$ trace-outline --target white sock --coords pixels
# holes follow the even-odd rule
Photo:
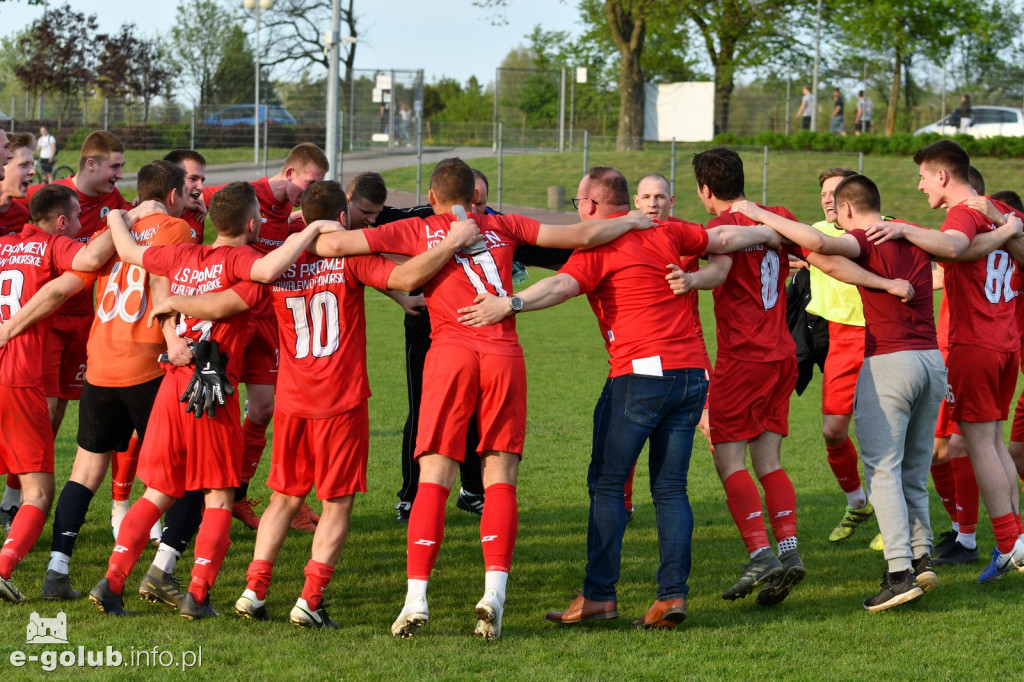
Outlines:
[[[766,550],[770,550],[770,546],[766,546],[753,550],[755,551],[749,553],[749,557],[752,559],[757,556],[760,552]]]
[[[952,530],[958,533],[959,533],[959,529],[960,527],[959,523],[954,521],[953,523],[952,521]]]
[[[409,579],[407,581],[407,595],[405,601],[406,604],[410,603],[422,597],[425,600],[428,582],[427,580]]]
[[[22,490],[6,487],[2,501],[0,501],[0,508],[9,510],[15,507],[20,507],[22,503]]]
[[[168,545],[161,543],[152,563],[153,566],[167,573],[173,573],[177,561],[181,553]]]
[[[778,551],[779,555],[787,551],[796,550],[798,545],[797,539],[796,535],[783,540],[778,543]]]
[[[956,541],[969,550],[977,548],[976,533],[965,533],[958,531],[958,533]]]
[[[69,575],[69,566],[70,556],[56,551],[51,551],[50,556],[51,557],[46,570],[52,570],[64,575]]]
[[[485,576],[485,591],[490,590],[495,590],[501,602],[504,603],[508,576],[508,573],[503,571],[486,571]]]
[[[867,499],[862,486],[859,486],[855,491],[844,493],[846,494],[848,506],[853,509],[863,509],[867,504]]]

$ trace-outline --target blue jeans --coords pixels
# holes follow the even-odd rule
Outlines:
[[[687,492],[687,479],[695,429],[702,412],[708,386],[704,369],[669,370],[661,377],[630,374],[608,379],[595,409],[592,457],[588,473],[590,504],[587,545],[588,560],[582,594],[590,600],[614,602],[620,571],[621,546],[626,524],[624,485],[646,442],[650,441],[649,458],[650,484],[656,513],[660,559],[657,600],[666,600],[687,596],[691,558],[693,518]]]

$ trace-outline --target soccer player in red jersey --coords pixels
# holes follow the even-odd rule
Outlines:
[[[88,364],[79,410],[78,448],[70,476],[58,499],[51,543],[51,554],[42,589],[44,599],[75,599],[81,594],[72,588],[69,577],[69,561],[92,498],[106,474],[112,453],[124,449],[133,433],[144,434],[152,405],[164,373],[156,359],[165,349],[176,364],[187,365],[192,356],[177,335],[170,319],[160,328],[147,328],[146,315],[153,303],[170,295],[167,278],[151,277],[140,267],[112,258],[95,274],[68,273],[48,284],[40,294],[50,308],[99,282],[100,295],[87,346]],[[138,193],[144,203],[130,213],[133,237],[140,244],[170,244],[190,241],[190,227],[178,217],[185,208],[184,171],[169,162],[156,161],[139,168]],[[148,206],[157,201],[163,210],[153,213]]]
[[[255,472],[267,443],[266,430],[274,410],[274,390],[278,368],[278,342],[276,321],[268,299],[263,301],[250,312],[249,340],[244,347],[242,382],[246,384],[247,402],[243,427],[244,449],[241,481],[232,510],[233,516],[254,530],[260,521],[253,511],[254,503],[247,498],[248,484]],[[264,177],[252,183],[259,201],[262,224],[257,248],[267,251],[279,247],[293,230],[289,224],[294,206],[298,204],[301,194],[311,183],[322,180],[330,166],[322,150],[312,143],[302,143],[292,149],[278,173],[271,177]],[[310,532],[314,530],[316,515],[303,503],[292,527]],[[213,186],[204,188],[203,197],[208,201],[221,187]]]
[[[279,324],[282,351],[275,416],[275,434],[268,485],[275,491],[258,528],[253,562],[249,565],[247,587],[234,606],[237,613],[244,618],[267,619],[265,602],[274,564],[295,513],[314,484],[325,513],[315,532],[311,559],[305,568],[306,584],[289,617],[294,624],[314,629],[338,627],[322,606],[322,597],[344,545],[355,492],[366,492],[366,466],[369,448],[367,400],[370,394],[366,365],[364,289],[367,285],[382,288],[413,289],[425,282],[462,246],[469,246],[480,237],[473,222],[458,223],[440,245],[400,265],[382,257],[326,258],[304,255],[269,287]],[[320,219],[347,221],[345,191],[334,181],[313,183],[302,195],[302,218],[310,222]],[[218,316],[246,309],[246,303],[230,292],[210,296],[169,299],[162,310]],[[311,381],[324,389],[311,402],[308,389]]]
[[[957,422],[985,504],[991,518],[996,543],[991,562],[981,573],[978,581],[988,583],[998,579],[1014,568],[1024,566],[1024,540],[1015,467],[1002,438],[1002,423],[1007,417],[1016,382],[1020,338],[1016,327],[1011,279],[1015,261],[1024,261],[1024,238],[1015,236],[982,258],[974,242],[1006,221],[1005,216],[1015,212],[1007,205],[995,201],[995,217],[971,208],[967,202],[978,195],[968,182],[969,156],[955,141],[941,140],[915,152],[914,161],[919,167],[919,190],[927,195],[930,208],[949,207],[940,230],[907,227],[899,223],[887,223],[872,233],[877,241],[903,237],[938,257],[952,261],[944,263],[944,286],[950,310],[947,399],[953,420]]]
[[[931,258],[925,251],[907,242],[871,243],[867,231],[882,221],[880,196],[876,185],[862,174],[843,178],[834,192],[836,222],[847,234],[836,237],[782,217],[746,201],[736,203],[732,209],[775,228],[801,246],[815,252],[842,256],[883,277],[906,281],[908,291],[894,294],[859,286],[866,320],[864,362],[857,383],[854,414],[866,481],[882,534],[888,570],[884,572],[879,594],[864,601],[865,609],[879,611],[916,600],[938,583],[930,562],[931,539],[927,482],[932,455],[933,426],[946,390],[946,372],[936,338],[933,312]],[[829,261],[811,260],[828,272]]]
[[[86,344],[93,317],[93,292],[91,288],[82,292],[64,304],[54,316],[51,334],[47,337],[44,365],[48,400],[54,435],[58,432],[69,400],[77,400],[81,393],[86,366]],[[82,228],[77,238],[84,242],[104,227],[109,210],[132,208],[121,195],[115,184],[123,177],[124,155],[125,146],[116,136],[107,131],[97,130],[87,136],[81,149],[78,174],[55,182],[76,189],[82,213],[81,220]],[[36,185],[29,188],[29,198],[44,185]]]
[[[180,217],[189,224],[193,231],[192,240],[198,244],[202,244],[204,240],[205,221],[207,212],[206,203],[204,199],[206,160],[204,156],[195,150],[187,149],[178,149],[165,154],[164,159],[181,167],[185,172],[185,192],[187,200],[185,211]]]
[[[475,305],[459,311],[465,324],[490,324],[513,315],[516,311],[543,309],[585,292],[598,321],[610,358],[611,371],[594,413],[593,448],[587,479],[591,499],[587,541],[587,569],[581,593],[565,611],[547,613],[546,620],[564,624],[618,617],[616,587],[620,571],[621,545],[627,518],[619,495],[645,444],[650,443],[651,490],[657,512],[660,560],[656,601],[635,627],[670,629],[686,617],[693,517],[686,490],[688,470],[696,422],[703,407],[707,386],[707,356],[702,337],[693,319],[692,296],[676,296],[664,282],[678,270],[679,256],[734,250],[777,237],[767,228],[727,226],[708,231],[691,222],[658,220],[652,229],[628,233],[605,245],[575,252],[556,276],[544,280],[509,298],[478,294]],[[595,167],[581,181],[575,201],[581,219],[609,219],[625,213],[630,206],[626,179],[613,168]]]
[[[6,162],[0,166],[0,236],[18,232],[29,222],[28,203],[26,199],[27,191],[34,173],[34,161],[32,153],[33,137],[27,133],[12,133],[9,137],[9,142],[4,151],[0,151],[0,160],[6,158]],[[6,135],[0,128],[0,144],[4,141]],[[10,155],[5,158],[4,152]]]
[[[203,418],[193,417],[178,400],[198,371],[225,373],[233,386],[238,381],[248,316],[240,314],[225,320],[209,321],[182,316],[177,325],[178,335],[209,355],[205,364],[200,356],[194,366],[169,366],[157,394],[147,427],[150,437],[143,442],[138,473],[148,489],[124,517],[105,578],[90,592],[90,599],[109,615],[125,615],[122,598],[124,582],[144,548],[151,525],[187,490],[204,490],[205,508],[195,547],[196,556],[190,587],[178,611],[185,618],[196,619],[217,615],[209,603],[209,593],[230,544],[230,509],[239,479],[241,452],[240,419],[237,394],[227,395],[224,408]],[[272,282],[299,256],[325,224],[317,222],[286,241],[284,245],[266,255],[246,245],[257,241],[261,222],[255,192],[247,183],[233,183],[217,194],[210,206],[210,216],[219,235],[213,245],[180,244],[152,246],[137,244],[118,213],[109,221],[121,261],[143,267],[152,275],[168,276],[172,294],[194,294],[231,289],[250,304],[260,297],[259,282]]]
[[[514,247],[524,242],[559,248],[574,248],[607,242],[636,225],[650,225],[642,214],[572,226],[547,226],[521,216],[473,216],[484,235],[480,243],[448,260],[440,273],[423,286],[432,325],[433,342],[426,361],[417,447],[420,467],[419,486],[409,520],[407,569],[408,589],[404,607],[391,629],[394,636],[409,637],[429,619],[425,589],[443,537],[445,506],[462,456],[470,413],[477,412],[486,496],[480,528],[486,574],[484,596],[477,605],[477,635],[487,638],[499,637],[505,590],[518,523],[515,485],[525,432],[525,366],[512,319],[498,326],[476,329],[459,324],[457,309],[469,304],[478,293],[505,293],[512,290],[511,273]],[[441,160],[432,173],[428,198],[436,214],[426,219],[413,218],[395,222],[361,233],[372,251],[416,255],[440,243],[453,220],[452,206],[470,206],[476,186],[471,168],[460,159]],[[344,232],[321,236],[317,248],[318,255],[336,255],[334,242],[347,238]]]
[[[12,133],[8,139],[4,131],[0,128],[0,146],[7,138],[10,143],[0,147],[0,160],[5,161],[0,166],[0,236],[18,232],[29,222],[28,202],[25,197],[34,172],[34,161],[32,151],[34,143],[32,136],[27,133]],[[7,485],[0,506],[0,523],[7,532],[21,502],[21,488],[16,473],[7,476]]]
[[[785,597],[806,573],[797,550],[796,498],[794,488],[780,461],[781,442],[788,432],[789,399],[796,382],[795,346],[786,324],[785,282],[790,268],[785,252],[760,245],[733,254],[710,257],[708,266],[688,279],[699,281],[698,288],[713,288],[718,346],[713,379],[716,388],[710,403],[710,424],[716,468],[726,491],[728,506],[751,558],[737,583],[723,592],[723,599],[740,599],[767,581],[757,598],[762,603],[776,603],[778,596]],[[714,216],[707,227],[733,222],[755,224],[743,217],[725,215],[734,201],[743,199],[744,178],[742,161],[737,153],[721,147],[699,153],[693,158],[698,194],[708,213]],[[754,470],[760,480],[779,554],[778,559],[772,551],[762,518],[762,498],[745,464],[748,443]],[[770,210],[791,219],[793,215],[780,206]]]
[[[17,602],[24,598],[9,581],[13,570],[38,539],[52,502],[54,457],[53,434],[49,424],[41,361],[45,339],[49,333],[50,320],[24,324],[10,321],[43,285],[66,270],[96,270],[113,254],[110,236],[102,235],[86,246],[73,240],[80,228],[80,208],[74,191],[55,183],[37,192],[30,203],[31,223],[15,234],[0,238],[0,326],[0,433],[4,434],[0,447],[0,473],[19,473],[23,489],[23,503],[14,519],[0,555],[0,599]]]

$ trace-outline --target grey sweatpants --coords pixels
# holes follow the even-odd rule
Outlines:
[[[867,487],[885,545],[884,554],[892,573],[910,568],[913,559],[931,550],[931,537],[927,484],[933,449],[934,429],[939,408],[947,390],[946,371],[941,353],[937,350],[903,351],[866,358],[857,382],[854,405],[854,416]]]

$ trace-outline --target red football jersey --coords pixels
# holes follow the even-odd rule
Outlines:
[[[189,244],[176,244],[163,246],[152,246],[144,252],[143,265],[150,273],[169,277],[172,294],[189,296],[232,289],[251,307],[263,294],[262,285],[249,281],[252,266],[260,256],[259,252],[249,246],[229,247],[217,247]],[[177,327],[178,336],[196,342],[203,340],[217,341],[221,354],[229,357],[227,373],[233,384],[238,384],[249,315],[242,313],[223,320],[208,321],[180,315]]]
[[[718,357],[731,356],[748,361],[761,362],[776,361],[795,354],[795,345],[786,322],[786,281],[790,272],[786,250],[775,251],[761,244],[727,255],[733,260],[727,281],[713,291],[715,306]],[[741,214],[726,213],[708,222],[707,229],[726,224],[751,225],[757,224]],[[776,214],[795,221],[795,216],[784,207],[761,207]],[[799,250],[794,247],[793,253],[799,254]]]
[[[699,308],[699,299],[697,290],[692,290],[681,295],[681,297],[690,303],[691,311],[696,333],[702,335],[702,329]],[[679,261],[680,268],[685,272],[696,272],[699,268],[700,254],[688,254],[680,256]],[[704,226],[696,223],[690,223],[674,217],[668,217],[665,222],[686,225],[694,225],[702,229]]]
[[[480,352],[505,355],[523,355],[515,330],[514,317],[508,317],[499,324],[476,328],[459,323],[457,309],[471,305],[479,292],[508,297],[512,291],[512,264],[515,247],[521,244],[535,244],[539,231],[540,222],[518,215],[485,215],[473,214],[474,218],[489,249],[473,256],[460,251],[444,265],[440,272],[423,286],[432,328],[431,337],[434,342],[455,344]],[[425,219],[413,218],[393,222],[364,232],[372,252],[417,255],[437,244],[447,235],[454,216],[445,214],[431,216]]]
[[[106,225],[106,217],[111,209],[131,210],[131,203],[125,201],[119,190],[115,188],[111,193],[90,197],[79,191],[72,177],[54,181],[54,184],[68,186],[77,192],[81,210],[81,230],[75,238],[78,242],[86,243],[96,233],[102,230]],[[93,291],[90,287],[63,303],[56,314],[62,315],[93,315]],[[29,199],[46,185],[35,185],[28,188]]]
[[[281,245],[292,232],[302,230],[301,226],[296,229],[289,225],[289,218],[293,209],[292,203],[287,200],[280,202],[274,197],[267,176],[250,183],[254,189],[259,203],[262,222],[259,233],[259,239],[256,246],[262,250],[268,251]],[[250,315],[258,317],[273,317],[273,312],[269,299],[262,300],[250,311]],[[208,206],[214,194],[227,185],[219,185],[204,188],[203,197]]]
[[[581,293],[586,293],[599,324],[610,359],[610,378],[631,373],[633,360],[660,355],[662,369],[669,370],[707,367],[707,356],[702,336],[695,332],[692,303],[685,297],[676,296],[666,282],[667,264],[673,263],[679,255],[703,253],[708,243],[707,233],[697,225],[674,222],[662,222],[648,230],[627,232],[609,244],[590,249],[575,251],[560,271],[579,282]]]
[[[52,235],[33,225],[26,225],[21,232],[0,237],[0,320],[7,321],[22,308],[42,286],[62,272],[71,269],[74,257],[85,245],[67,237]],[[13,339],[0,349],[0,384],[12,387],[39,387],[43,385],[42,365],[44,340],[50,328],[50,318],[46,318]]]
[[[872,243],[862,229],[849,232],[860,243],[861,255],[854,261],[865,269],[887,279],[906,279],[914,287],[915,295],[907,304],[882,290],[858,287],[863,304],[865,319],[865,357],[910,350],[938,349],[934,316],[934,306],[932,292],[931,256],[922,249],[905,240],[895,240],[879,244]]]
[[[24,226],[30,222],[30,217],[27,200],[16,198],[11,201],[6,211],[0,214],[0,236],[3,236],[20,232]]]
[[[330,417],[353,408],[371,395],[366,369],[366,348],[364,290],[366,285],[385,289],[395,263],[379,256],[364,256],[352,258],[321,258],[306,253],[271,285],[270,289],[278,322],[280,355],[276,394],[276,410],[289,415],[312,419]]]
[[[969,262],[941,263],[944,270],[944,289],[949,302],[949,343],[979,346],[1002,352],[1014,352],[1020,348],[1020,337],[1016,326],[1014,292],[1011,280],[1015,267],[1013,259],[1003,247],[993,251],[985,258]],[[980,213],[962,204],[950,208],[940,229],[944,232],[951,230],[962,232],[972,241],[978,233],[994,230],[995,226]],[[996,208],[1005,214],[1014,210],[999,201],[993,201]]]

